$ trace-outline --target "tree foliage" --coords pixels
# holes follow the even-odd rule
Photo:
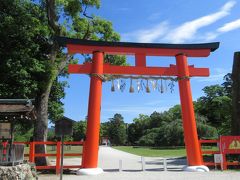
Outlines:
[[[134,145],[157,146],[180,146],[184,145],[184,140],[182,123],[181,114],[181,109],[180,105],[177,105],[162,113],[154,112],[149,116],[143,115],[139,115],[139,118],[135,118],[133,123],[129,125],[128,132],[128,139],[130,143]],[[196,114],[196,119],[199,138],[218,138],[217,129],[207,124],[207,118],[201,115]]]
[[[33,98],[40,87],[40,83],[47,72],[47,68],[45,68],[45,63],[46,55],[49,54],[49,50],[47,42],[45,42],[44,37],[48,35],[47,29],[45,16],[37,5],[23,1],[17,1],[11,0],[1,2],[0,21],[0,54],[1,58],[0,65],[0,98]]]
[[[1,20],[0,27],[0,53],[1,57],[0,72],[0,94],[1,98],[35,98],[35,103],[37,114],[37,120],[34,126],[34,139],[37,141],[45,141],[47,137],[48,119],[54,120],[63,115],[63,105],[60,99],[64,97],[64,88],[67,84],[58,81],[58,76],[66,76],[66,65],[74,61],[74,57],[65,53],[55,40],[53,36],[66,36],[75,38],[96,40],[115,41],[120,41],[120,36],[113,30],[111,22],[92,15],[88,15],[88,8],[100,8],[100,0],[85,0],[81,1],[77,0],[42,0],[38,1],[18,0],[10,0],[1,2],[0,16]],[[116,57],[109,56],[104,59],[110,63],[119,65],[125,63],[125,57],[121,56]],[[36,148],[37,153],[43,153],[47,150],[42,145]],[[39,158],[36,161],[38,165],[46,165],[46,160]],[[87,55],[86,60],[91,59]]]
[[[115,114],[113,118],[110,118],[110,120],[108,126],[108,136],[110,140],[111,144],[118,145],[124,145],[126,142],[126,126],[124,122],[123,118],[121,114]]]
[[[211,85],[213,86],[208,86],[203,89],[205,96],[200,97],[196,103],[195,104],[195,110],[197,113],[207,117],[207,120],[210,125],[217,128],[219,132],[219,134],[229,134],[230,132],[230,124],[232,108],[232,101],[230,97],[228,96],[228,92],[226,92],[224,87],[219,85]]]
[[[74,141],[78,141],[85,140],[86,135],[86,131],[87,123],[86,121],[77,121],[79,122],[75,122],[73,126],[73,136],[72,136]]]

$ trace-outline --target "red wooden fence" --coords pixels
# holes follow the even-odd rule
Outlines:
[[[240,162],[238,161],[233,161],[231,162],[227,160],[227,156],[225,155],[232,154],[240,154],[240,136],[221,136],[220,139],[216,140],[199,140],[199,142],[201,150],[202,158],[204,154],[205,155],[208,155],[221,154],[223,159],[222,166],[223,166],[222,169],[225,170],[229,167],[228,166],[236,165],[240,165]],[[203,151],[201,147],[202,147],[203,144],[207,145],[208,144],[216,144],[216,147],[218,147],[218,150],[214,151],[210,150],[205,150]],[[220,163],[208,162],[202,162],[207,166],[213,166],[217,165],[221,166],[221,164]]]
[[[55,156],[56,158],[56,165],[38,166],[36,166],[36,169],[54,169],[56,170],[56,174],[59,174],[61,165],[60,163],[61,157],[61,141],[53,142],[49,141],[45,142],[38,142],[35,141],[31,142],[14,142],[14,144],[24,144],[29,145],[29,154],[25,154],[24,153],[25,157],[29,157],[29,162],[35,163],[35,157],[42,157]],[[56,153],[52,153],[40,154],[41,153],[36,154],[35,151],[35,145],[41,145],[55,145],[56,147]],[[80,145],[84,146],[84,142],[83,141],[79,141],[77,142],[64,142],[64,145]],[[72,157],[74,156],[81,157],[82,155],[82,153],[64,153],[64,156]],[[65,168],[81,168],[81,165],[66,165],[62,167]]]

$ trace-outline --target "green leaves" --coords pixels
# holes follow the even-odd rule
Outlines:
[[[43,36],[47,35],[47,30],[45,22],[40,22],[43,18],[43,14],[37,5],[24,1],[5,1],[1,4],[0,19],[1,22],[0,27],[0,54],[1,58],[0,73],[0,98],[34,98],[37,90],[39,86],[37,81],[41,79],[41,74],[45,72],[45,54],[49,51],[44,48],[46,43],[46,41],[41,40]]]
[[[232,109],[232,101],[230,96],[229,98],[229,94],[227,90],[227,89],[222,86],[218,85],[214,85],[210,86],[206,86],[203,90],[205,94],[205,96],[200,97],[195,104],[195,110],[197,113],[207,117],[207,122],[212,126],[217,128],[219,133],[221,135],[230,133],[230,125],[226,126],[227,122],[228,123],[230,124]]]
[[[87,7],[91,7],[100,8],[100,0],[56,0],[56,6],[57,8],[61,8],[64,10],[58,12],[60,13],[64,12],[66,16],[71,16],[69,17],[73,18],[77,16],[81,13],[86,13],[86,11]]]
[[[108,135],[110,139],[111,144],[117,145],[121,145],[125,144],[126,140],[126,127],[121,114],[115,114],[113,118],[110,118],[110,120],[108,126]]]
[[[67,0],[69,1],[64,1],[64,12],[67,14],[65,15],[73,16],[71,17],[77,16],[78,13],[82,12],[82,5],[80,1],[78,0]]]
[[[76,141],[84,140],[86,135],[86,130],[87,122],[85,121],[77,121],[79,122],[75,122],[73,126],[73,140]]]
[[[100,8],[100,0],[82,0],[82,2],[84,5],[93,6],[94,7],[95,5],[96,8]]]
[[[128,130],[128,134],[129,142],[132,144],[152,146],[180,146],[184,145],[183,127],[182,123],[181,114],[181,105],[176,105],[163,113],[154,112],[149,116],[144,115],[140,114],[139,117],[134,119],[134,123],[130,124]],[[213,127],[208,124],[208,119],[202,115],[196,114],[197,127],[199,138],[217,138],[218,134],[217,130]]]

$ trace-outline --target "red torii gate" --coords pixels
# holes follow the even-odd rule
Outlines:
[[[189,77],[198,76],[209,76],[209,68],[197,68],[188,65],[187,57],[206,57],[210,55],[210,52],[215,51],[219,46],[219,42],[200,44],[167,44],[145,43],[110,42],[84,40],[61,37],[57,37],[56,39],[61,46],[66,46],[70,54],[78,53],[89,54],[93,54],[93,60],[91,63],[87,63],[80,65],[69,65],[69,73],[88,74],[92,75],[91,76],[88,112],[87,130],[82,163],[82,168],[89,169],[97,169],[98,157],[99,136],[100,122],[101,99],[102,93],[102,80],[101,76],[105,74],[130,75],[146,75],[169,76],[177,76],[179,85],[180,96],[184,133],[184,137],[186,148],[188,165],[190,169],[196,171],[199,167],[205,170],[205,167],[201,167],[203,164],[198,139],[192,96]],[[104,63],[104,54],[119,55],[135,55],[135,66],[116,66]],[[146,56],[172,56],[176,57],[176,65],[170,65],[170,67],[146,67]]]

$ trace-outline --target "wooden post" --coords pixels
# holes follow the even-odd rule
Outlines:
[[[85,150],[85,139],[82,145],[82,158],[81,167],[83,167],[84,156],[85,152],[84,154]]]
[[[64,179],[63,178],[63,168],[64,164],[63,166],[64,152],[64,133],[61,137],[61,157],[60,172],[60,180]]]
[[[119,160],[119,172],[122,172],[122,160]]]
[[[188,165],[191,166],[196,166],[203,165],[202,161],[197,132],[194,110],[192,99],[192,95],[191,90],[189,77],[190,75],[187,61],[187,57],[183,54],[180,54],[176,56],[176,63],[178,72],[180,97],[182,113],[183,127],[184,133],[184,137],[187,154]]]
[[[61,165],[60,167],[61,155],[61,141],[57,141],[56,156],[56,173],[57,175],[60,173]]]
[[[164,171],[167,171],[167,159],[165,158],[164,157],[163,162]]]
[[[29,162],[34,163],[35,161],[35,142],[33,141],[31,141],[29,147],[30,145],[29,150]]]
[[[142,169],[142,171],[145,171],[145,158],[143,157],[141,157]]]
[[[223,163],[222,161],[223,165],[222,170],[227,170],[227,163],[226,154],[224,153],[223,152],[222,157]]]
[[[234,58],[232,70],[232,102],[233,106],[232,113],[231,132],[231,135],[240,135],[240,107],[239,109],[240,103],[240,52],[235,52],[234,54]]]

